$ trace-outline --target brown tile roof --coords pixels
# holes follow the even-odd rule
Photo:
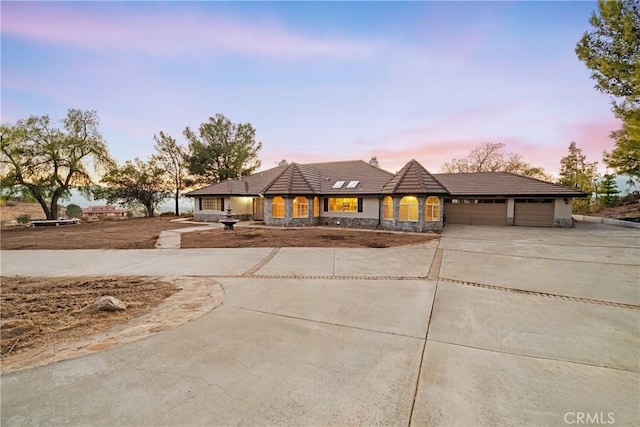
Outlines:
[[[263,193],[267,186],[283,172],[287,166],[278,166],[267,170],[258,172],[239,180],[229,180],[211,185],[186,193],[186,196],[231,195],[241,195],[256,196]]]
[[[236,195],[257,196],[262,194],[301,195],[309,194],[320,195],[349,195],[360,194],[364,195],[391,194],[449,194],[453,196],[568,197],[586,197],[587,194],[574,189],[534,179],[503,172],[431,174],[416,160],[411,160],[396,175],[360,160],[304,164],[293,163],[258,172],[241,180],[229,180],[189,192],[187,196],[213,196]],[[342,181],[342,185],[335,187],[338,181]]]
[[[456,173],[434,174],[433,176],[448,189],[452,196],[508,196],[559,197],[563,196],[572,197],[586,197],[587,194],[571,188],[550,183],[535,179],[504,172],[485,172],[481,173]]]
[[[361,160],[343,161],[308,164],[320,171],[320,188],[318,193],[323,195],[344,194],[379,194],[381,189],[394,175],[389,172]],[[344,181],[344,184],[339,188],[333,188],[335,184],[340,181]],[[347,188],[350,182],[354,182],[355,188]]]
[[[382,188],[381,193],[384,194],[448,194],[447,189],[417,161],[412,159]]]
[[[266,194],[314,194],[318,192],[320,180],[320,171],[308,165],[303,165],[291,162],[279,176],[268,185],[264,192]]]

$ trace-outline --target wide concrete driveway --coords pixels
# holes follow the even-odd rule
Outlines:
[[[596,225],[581,225],[569,230],[510,227],[448,227],[438,244],[390,249],[247,249],[88,251],[4,251],[1,255],[2,275],[62,276],[115,274],[212,276],[223,285],[226,295],[225,304],[196,320],[146,339],[73,360],[6,375],[0,379],[2,425],[463,425],[571,425],[589,419],[595,424],[640,425],[640,231]]]

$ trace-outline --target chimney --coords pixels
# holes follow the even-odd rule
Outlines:
[[[369,162],[369,164],[375,167],[379,168],[380,166],[379,164],[376,156],[372,156]]]

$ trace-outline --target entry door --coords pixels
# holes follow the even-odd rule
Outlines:
[[[263,221],[264,219],[264,199],[259,197],[253,199],[253,219],[256,220]]]

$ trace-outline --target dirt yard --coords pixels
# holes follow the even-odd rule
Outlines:
[[[140,218],[107,220],[55,227],[19,227],[3,228],[1,234],[1,250],[18,249],[153,249],[161,231],[192,226],[193,224],[182,225],[177,223],[170,222],[173,217],[155,217],[153,218]]]
[[[316,227],[298,228],[236,227],[234,231],[225,231],[221,229],[208,230],[199,232],[183,233],[181,243],[182,248],[230,248],[253,247],[358,247],[381,248],[422,243],[439,238],[435,234],[375,232],[368,230],[358,230],[339,228]]]
[[[116,325],[145,314],[175,292],[177,288],[171,283],[154,278],[131,277],[52,278],[3,277],[1,285],[0,308],[2,315],[0,322],[0,354],[3,360],[9,356],[18,359],[23,351],[37,347],[43,347],[72,340],[106,330]],[[123,301],[127,307],[125,311],[115,312],[98,311],[91,308],[93,304],[100,296],[111,295]]]

